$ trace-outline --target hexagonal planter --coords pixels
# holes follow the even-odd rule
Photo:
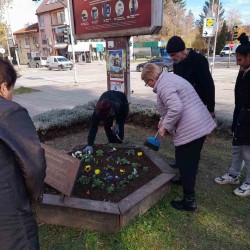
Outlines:
[[[44,194],[44,198],[41,204],[36,206],[36,213],[38,221],[48,224],[52,224],[76,227],[80,227],[100,232],[114,232],[119,230],[130,223],[135,217],[146,212],[149,209],[169,192],[171,185],[170,181],[175,175],[173,171],[163,159],[154,152],[145,148],[140,148],[144,153],[161,171],[161,173],[153,179],[117,203],[99,201],[68,197],[63,200],[57,195]]]

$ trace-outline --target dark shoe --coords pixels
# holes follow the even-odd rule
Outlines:
[[[174,200],[170,202],[170,203],[172,207],[178,210],[185,211],[196,211],[197,207],[197,205],[195,201],[195,200],[190,201],[192,200],[187,201],[187,200],[184,199],[180,201],[176,201]]]
[[[168,164],[171,168],[175,169],[178,169],[178,167],[176,163],[170,163]]]
[[[172,183],[175,185],[180,185],[181,187],[182,183],[182,178],[181,180],[180,176],[177,176],[172,179]]]

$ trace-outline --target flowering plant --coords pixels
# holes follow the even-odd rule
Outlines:
[[[88,154],[84,154],[79,150],[72,153],[72,156],[77,158],[81,160],[81,164],[78,182],[77,183],[77,187],[83,191],[80,192],[83,192],[91,198],[94,194],[98,196],[99,192],[100,193],[106,192],[107,199],[109,195],[116,196],[122,192],[126,193],[130,190],[128,185],[133,182],[141,176],[145,177],[149,167],[148,165],[149,161],[144,159],[144,156],[141,150],[132,148],[105,148],[102,144],[102,147],[94,148],[94,152],[93,155]]]

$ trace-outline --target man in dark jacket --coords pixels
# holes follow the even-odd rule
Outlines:
[[[212,117],[214,117],[215,97],[215,88],[213,80],[211,74],[209,70],[209,65],[207,59],[203,55],[199,54],[192,49],[187,49],[184,42],[181,38],[177,36],[173,36],[173,37],[169,39],[167,46],[167,51],[174,63],[173,67],[174,73],[182,77],[192,84],[192,85],[207,108],[210,113]]]
[[[215,88],[213,80],[211,74],[209,70],[209,65],[207,59],[202,55],[196,52],[192,49],[187,49],[183,40],[178,36],[172,36],[169,40],[166,48],[167,52],[175,64],[173,64],[174,73],[182,77],[192,84],[197,93],[204,104],[207,108],[213,118],[215,117]],[[172,164],[168,164],[175,169],[177,167],[176,163]]]
[[[99,124],[101,120],[104,122],[104,127],[109,143],[122,143],[124,136],[124,126],[127,115],[128,115],[129,107],[127,98],[124,93],[117,91],[110,90],[103,93],[99,99],[93,114],[88,136],[88,146],[84,150],[84,152],[93,153],[93,145],[98,129]],[[115,125],[114,123],[115,120]]]
[[[38,231],[37,224],[34,218],[32,211],[31,203],[41,201],[43,192],[43,187],[45,175],[46,164],[44,151],[41,147],[39,139],[32,121],[28,114],[27,110],[22,107],[18,104],[12,101],[12,92],[17,77],[13,66],[8,62],[0,58],[0,179],[0,249],[9,250],[18,250],[24,249],[35,250],[39,249]]]

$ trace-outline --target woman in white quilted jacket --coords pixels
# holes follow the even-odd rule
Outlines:
[[[179,168],[183,189],[183,199],[179,201],[171,201],[172,207],[179,210],[194,211],[198,208],[195,199],[195,185],[198,166],[199,165],[200,155],[206,136],[212,132],[216,126],[216,124],[191,84],[181,77],[171,73],[164,71],[156,65],[148,63],[144,66],[141,77],[145,82],[145,86],[153,87],[153,92],[157,93],[157,103],[160,116],[160,120],[158,126],[160,136],[171,135],[175,146],[175,150],[176,162]]]

